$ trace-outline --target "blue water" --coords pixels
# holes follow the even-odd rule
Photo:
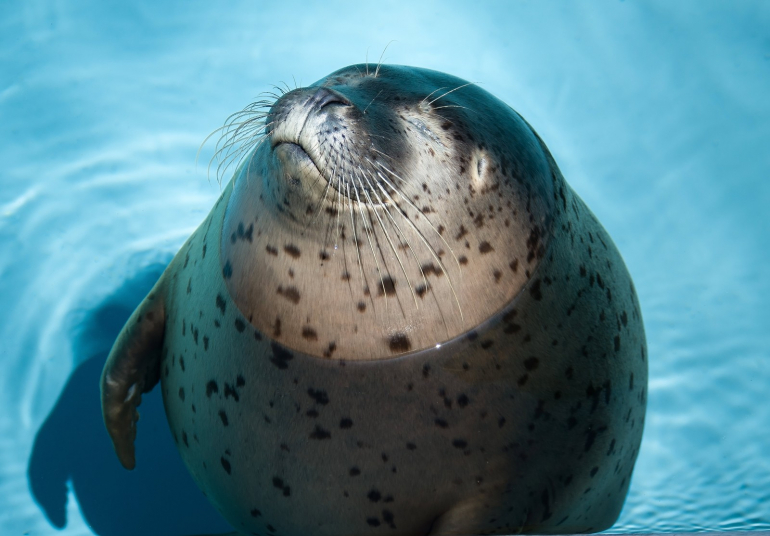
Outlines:
[[[569,182],[599,217],[620,249],[635,280],[646,324],[650,360],[649,408],[644,439],[626,506],[613,532],[770,528],[770,177],[770,4],[766,2],[653,1],[527,2],[380,1],[363,7],[353,2],[58,1],[0,0],[0,439],[0,534],[83,535],[181,534],[228,530],[186,473],[171,441],[157,392],[144,400],[137,450],[138,469],[131,473],[121,470],[100,422],[97,377],[117,331],[180,245],[207,214],[220,189],[205,173],[212,146],[204,147],[198,167],[194,155],[208,133],[274,83],[311,83],[343,65],[378,59],[387,44],[384,61],[443,70],[475,82],[515,107],[543,137]]]

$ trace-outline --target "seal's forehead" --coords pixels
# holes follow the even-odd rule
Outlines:
[[[413,94],[421,99],[432,92],[440,88],[450,89],[468,84],[468,82],[460,78],[437,71],[409,66],[395,65],[355,64],[338,70],[312,84],[312,86],[332,87],[337,86],[364,85],[369,87],[380,86],[383,90],[394,89],[405,95]]]

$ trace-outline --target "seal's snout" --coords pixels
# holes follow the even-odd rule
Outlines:
[[[336,91],[323,87],[322,87],[317,89],[308,102],[308,105],[314,109],[319,110],[328,106],[336,104],[336,105],[351,106],[351,102],[345,97]]]
[[[267,117],[267,134],[271,139],[271,146],[274,147],[280,143],[286,142],[299,144],[302,131],[309,119],[320,113],[328,112],[333,105],[345,107],[352,106],[351,102],[344,96],[338,92],[327,88],[300,88],[287,93],[279,98],[273,105]]]

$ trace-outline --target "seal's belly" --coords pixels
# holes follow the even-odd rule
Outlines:
[[[310,357],[281,346],[272,333],[258,332],[235,306],[222,279],[209,276],[220,271],[218,237],[230,187],[209,217],[178,254],[172,292],[176,305],[168,314],[161,377],[168,419],[182,457],[201,488],[236,528],[261,534],[362,534],[381,526],[403,534],[426,533],[441,514],[459,504],[484,527],[585,531],[592,524],[591,511],[619,509],[627,489],[642,430],[646,381],[643,332],[635,295],[622,262],[605,233],[597,226],[583,228],[597,241],[594,247],[550,249],[530,284],[501,313],[442,346],[382,361],[350,362]],[[589,223],[593,217],[575,196],[575,217]],[[569,272],[560,271],[564,255],[572,255]],[[589,329],[584,328],[587,318],[603,319]]]

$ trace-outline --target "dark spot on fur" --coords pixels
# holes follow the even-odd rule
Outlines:
[[[479,244],[479,252],[482,254],[486,254],[492,251],[494,251],[494,249],[490,243],[486,241],[484,241]]]
[[[331,358],[333,354],[336,349],[336,343],[337,342],[333,341],[328,344],[327,348],[323,351],[323,356],[327,358]],[[344,361],[340,361],[340,364],[344,363]]]
[[[511,324],[507,324],[503,330],[505,334],[512,334],[516,333],[520,331],[521,327],[520,325],[513,323],[509,323]]]
[[[375,517],[367,517],[366,522],[367,520],[367,524],[374,527],[379,527],[380,523],[379,519]]]
[[[224,299],[221,294],[218,294],[216,298],[216,307],[220,309],[221,313],[221,314],[225,314],[226,307],[226,303]]]
[[[453,447],[460,449],[465,449],[467,446],[467,441],[466,441],[462,439],[454,439],[452,442]]]
[[[387,276],[382,278],[381,283],[378,289],[378,296],[391,296],[395,295],[395,281],[391,277]]]
[[[361,472],[359,468],[355,466],[353,466],[349,471],[349,475],[352,476],[357,476],[361,474]]]
[[[464,394],[460,394],[457,398],[457,403],[460,408],[462,408],[466,407],[469,403],[469,398]]]
[[[415,444],[410,442],[407,442],[406,444],[406,448],[409,450],[416,450],[416,448],[417,448]]]
[[[448,427],[448,422],[443,419],[437,418],[433,421],[436,425],[437,426],[444,429]]]
[[[388,338],[388,344],[389,348],[392,353],[403,353],[409,351],[411,348],[411,341],[405,334],[401,333],[397,333]]]
[[[353,421],[349,418],[342,418],[340,422],[340,428],[343,429],[350,429],[353,425]]]
[[[256,509],[252,509],[250,512],[251,516],[257,518],[255,517],[259,517],[262,515],[260,510]]]
[[[293,360],[293,355],[285,349],[276,343],[272,341],[271,346],[273,356],[270,358],[270,362],[278,368],[284,370],[288,368],[288,361]]]
[[[297,288],[293,286],[289,286],[285,288],[283,286],[279,286],[277,290],[277,294],[283,297],[296,305],[300,300],[300,294]]]
[[[229,424],[228,418],[226,413],[224,410],[220,410],[219,413],[219,415],[224,426],[228,426]]]
[[[184,401],[185,399],[185,392],[183,387],[180,387],[179,390],[178,394],[181,401]]]
[[[395,529],[396,527],[394,521],[394,515],[391,511],[387,510],[383,510],[382,515],[384,522],[388,524],[390,528],[391,528]]]
[[[320,427],[317,424],[314,430],[309,437],[312,439],[320,440],[329,439],[331,436],[330,432]]]
[[[308,388],[307,394],[318,404],[325,405],[329,403],[329,399],[326,391],[322,390],[316,390],[312,388]]]
[[[284,246],[284,252],[289,255],[293,258],[296,259],[300,257],[301,253],[297,246],[293,244],[289,244]]]
[[[542,299],[541,284],[541,280],[537,278],[532,284],[529,289],[532,296],[536,301],[540,301]]]
[[[271,255],[276,256],[277,256],[278,252],[276,248],[272,246],[268,245],[266,247],[266,252]]]
[[[367,494],[367,498],[372,502],[379,502],[381,499],[381,495],[379,491],[375,489],[373,489]]]
[[[527,371],[532,371],[538,368],[539,364],[539,359],[533,356],[528,358],[524,361],[524,365]]]
[[[493,346],[494,342],[495,341],[490,340],[486,340],[481,343],[481,345],[482,349],[486,350]]]
[[[302,337],[310,341],[315,341],[318,339],[317,332],[312,328],[308,326],[304,326],[302,330]]]
[[[224,395],[225,399],[227,399],[231,397],[237,402],[239,402],[239,395],[235,388],[229,384],[225,382],[224,389]]]
[[[220,392],[219,391],[218,386],[216,381],[215,380],[211,380],[207,383],[206,388],[206,395],[210,398],[212,394]]]
[[[223,468],[228,475],[232,474],[231,473],[231,466],[230,462],[223,457],[220,458],[221,464]]]
[[[242,333],[244,331],[245,327],[245,326],[244,322],[240,319],[235,319],[235,320],[234,324],[237,331]]]

